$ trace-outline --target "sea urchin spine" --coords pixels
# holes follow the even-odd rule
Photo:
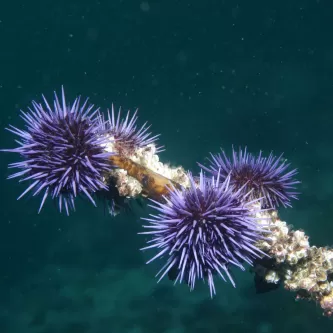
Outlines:
[[[298,193],[294,190],[299,181],[293,178],[297,173],[296,169],[288,171],[290,165],[283,160],[282,155],[275,157],[272,153],[267,157],[263,157],[261,151],[257,157],[253,155],[245,148],[243,152],[242,148],[237,152],[232,148],[232,160],[227,157],[224,151],[215,155],[211,153],[208,166],[200,165],[205,170],[214,175],[220,172],[222,181],[230,175],[230,182],[236,189],[243,188],[243,193],[251,192],[251,198],[255,199],[262,197],[262,207],[267,208],[275,208],[281,205],[285,207],[291,207],[291,199],[297,199]]]
[[[3,151],[18,153],[23,159],[23,161],[10,164],[8,168],[17,168],[21,170],[7,178],[16,178],[21,177],[20,181],[31,181],[31,183],[18,199],[22,197],[28,192],[33,191],[33,196],[43,193],[39,211],[41,210],[47,197],[50,196],[57,201],[61,212],[63,204],[68,215],[70,208],[75,209],[74,200],[78,195],[84,194],[95,205],[92,195],[96,191],[107,188],[102,179],[103,173],[111,168],[108,159],[112,153],[106,153],[102,147],[105,142],[105,137],[100,134],[103,129],[98,110],[93,110],[93,105],[87,105],[87,100],[80,106],[80,98],[76,98],[71,106],[66,103],[64,90],[62,87],[62,98],[60,102],[56,94],[52,108],[43,95],[44,105],[34,102],[28,112],[21,111],[21,116],[27,126],[26,130],[21,130],[11,125],[6,129],[20,137],[22,141],[17,141],[20,147]]]
[[[180,282],[184,281],[189,285],[191,290],[194,289],[196,280],[201,279],[207,279],[211,296],[215,295],[215,288],[213,276],[217,273],[225,281],[225,274],[234,286],[234,281],[229,271],[229,266],[234,265],[244,270],[242,263],[253,264],[253,260],[266,255],[254,244],[263,237],[263,227],[258,224],[254,216],[256,212],[251,210],[258,199],[248,203],[241,190],[235,191],[230,184],[230,177],[221,183],[218,174],[216,179],[208,179],[201,172],[198,185],[190,174],[190,185],[188,189],[173,189],[163,203],[154,201],[152,207],[159,213],[150,215],[150,218],[143,218],[150,224],[145,226],[149,231],[141,233],[153,237],[148,241],[149,245],[143,249],[156,248],[158,252],[148,263],[158,258],[166,257],[166,263],[159,272],[160,280],[172,270],[176,270],[175,281]]]
[[[155,144],[161,134],[159,134],[152,136],[152,134],[149,130],[151,125],[147,125],[147,122],[140,127],[138,127],[138,115],[137,117],[138,108],[130,117],[130,111],[127,112],[126,117],[122,118],[121,115],[121,108],[119,108],[117,115],[113,105],[112,104],[111,113],[108,109],[108,116],[106,121],[102,120],[103,125],[105,134],[110,135],[114,140],[114,144],[118,153],[122,155],[129,155],[139,148],[145,147],[151,144]],[[161,146],[156,148],[156,153],[163,151],[163,147]]]

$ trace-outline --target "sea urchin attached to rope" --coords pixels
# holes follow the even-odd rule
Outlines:
[[[143,218],[150,224],[144,227],[151,230],[141,233],[153,237],[148,242],[148,246],[142,250],[154,248],[159,251],[148,263],[158,258],[167,257],[166,262],[157,275],[161,279],[172,270],[176,270],[175,283],[184,281],[189,285],[191,290],[194,289],[196,280],[207,278],[211,296],[215,295],[215,287],[213,277],[217,273],[223,280],[226,275],[234,286],[235,285],[228,268],[232,265],[244,270],[242,263],[246,262],[251,265],[255,259],[265,255],[254,245],[258,240],[264,238],[264,232],[254,216],[259,209],[254,207],[258,200],[249,202],[239,189],[236,193],[231,186],[229,177],[221,183],[218,174],[216,179],[207,179],[201,171],[198,185],[190,174],[190,185],[188,189],[173,189],[168,197],[165,197],[165,203],[154,202],[153,208],[158,211],[157,215],[150,214],[150,218]]]
[[[128,153],[132,153],[135,149],[144,147],[150,144],[155,143],[160,135],[159,134],[152,136],[152,132],[148,132],[151,126],[145,123],[139,128],[137,123],[138,117],[137,115],[138,109],[130,116],[130,111],[127,112],[126,117],[122,118],[121,115],[121,108],[119,108],[117,116],[112,104],[111,113],[108,109],[108,117],[106,122],[103,121],[105,128],[105,133],[108,134],[114,138],[116,149],[119,154]],[[156,153],[163,151],[163,147],[156,147]]]
[[[250,198],[253,199],[263,197],[262,208],[275,208],[281,205],[285,207],[291,207],[290,199],[297,199],[298,193],[294,191],[295,187],[299,182],[293,178],[297,173],[296,169],[288,171],[290,165],[283,160],[282,155],[275,157],[272,153],[267,157],[263,157],[261,151],[257,157],[247,152],[246,147],[243,152],[241,148],[237,153],[233,148],[232,153],[232,161],[227,157],[224,151],[219,154],[211,154],[211,158],[208,159],[210,163],[208,167],[200,164],[200,167],[214,175],[221,174],[222,181],[230,174],[230,182],[236,189],[243,188],[243,193],[251,192]]]
[[[62,88],[62,101],[55,95],[53,107],[49,105],[43,95],[44,105],[32,101],[33,108],[29,108],[29,112],[21,111],[21,116],[26,124],[27,130],[21,130],[11,125],[6,129],[22,138],[18,143],[20,147],[4,150],[20,154],[24,161],[9,164],[9,168],[17,168],[22,170],[8,177],[12,178],[21,177],[21,181],[31,180],[31,183],[18,199],[33,190],[33,196],[43,193],[39,211],[41,210],[48,195],[58,200],[60,212],[63,204],[68,215],[69,208],[74,209],[74,198],[78,195],[84,194],[95,205],[92,195],[95,191],[108,188],[102,181],[102,174],[111,168],[106,159],[112,154],[105,153],[102,147],[105,139],[100,134],[103,127],[99,117],[98,109],[93,111],[93,105],[87,105],[87,100],[80,106],[80,98],[75,99],[71,106],[66,104],[64,91]]]

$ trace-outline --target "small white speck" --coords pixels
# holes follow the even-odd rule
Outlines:
[[[145,12],[148,12],[150,10],[150,6],[148,2],[142,2],[140,5],[140,9]]]

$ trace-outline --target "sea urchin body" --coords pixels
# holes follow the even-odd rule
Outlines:
[[[151,144],[155,143],[160,135],[159,134],[152,136],[152,132],[149,132],[150,126],[145,123],[140,127],[138,127],[138,123],[137,109],[131,116],[129,110],[124,118],[121,117],[121,108],[119,108],[118,113],[114,110],[114,106],[112,104],[111,113],[108,109],[108,117],[106,121],[103,121],[105,129],[105,133],[113,137],[115,142],[116,148],[119,154],[128,153],[133,153],[135,149],[144,147]],[[163,151],[163,147],[156,147],[156,153]]]
[[[201,172],[198,185],[190,174],[190,189],[173,189],[168,197],[165,197],[165,203],[154,202],[153,208],[158,211],[157,215],[150,214],[150,218],[143,218],[150,224],[144,227],[151,230],[142,233],[153,237],[144,249],[156,248],[158,252],[148,263],[160,257],[167,257],[165,264],[157,275],[161,279],[172,270],[177,269],[175,282],[185,281],[193,290],[197,279],[207,280],[211,296],[215,295],[214,275],[218,275],[225,280],[225,275],[235,285],[228,268],[232,265],[236,266],[244,270],[243,263],[253,264],[253,260],[264,255],[254,244],[263,237],[263,229],[259,225],[254,216],[255,212],[251,210],[255,202],[247,202],[246,197],[239,191],[235,192],[229,183],[229,177],[221,184],[218,174],[217,179],[208,179]]]
[[[93,111],[93,105],[87,105],[87,100],[81,105],[78,97],[71,106],[66,104],[64,91],[62,88],[62,98],[60,102],[56,94],[52,108],[44,97],[44,105],[32,102],[33,108],[27,112],[21,111],[21,116],[26,124],[27,130],[21,130],[13,126],[9,126],[8,130],[20,137],[18,148],[4,150],[17,153],[22,157],[23,161],[10,164],[8,168],[17,168],[22,170],[8,177],[13,178],[21,177],[20,181],[30,180],[31,183],[19,198],[23,196],[30,191],[35,195],[42,194],[39,212],[43,206],[45,201],[48,196],[58,200],[60,212],[63,205],[68,215],[70,208],[75,209],[74,200],[76,196],[83,194],[95,205],[92,195],[95,191],[108,188],[102,181],[102,173],[110,169],[107,159],[111,153],[105,153],[102,147],[105,139],[100,134],[102,127],[99,117],[98,109]]]
[[[275,157],[272,153],[267,157],[263,157],[261,151],[257,157],[248,152],[245,147],[245,150],[239,149],[239,151],[232,150],[232,161],[227,156],[223,150],[220,154],[211,154],[209,161],[209,166],[200,165],[200,167],[214,175],[221,174],[221,179],[223,180],[230,175],[230,182],[236,189],[243,188],[243,193],[251,192],[251,198],[262,198],[262,208],[275,208],[281,205],[285,207],[291,206],[291,199],[297,199],[298,193],[294,190],[299,181],[293,178],[297,173],[296,169],[288,171],[289,165],[281,156]]]

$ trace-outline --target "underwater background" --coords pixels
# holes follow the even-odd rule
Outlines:
[[[64,85],[68,99],[72,100],[79,94],[106,110],[113,103],[126,109],[139,108],[139,121],[151,123],[154,133],[162,133],[160,141],[167,149],[160,156],[161,160],[198,172],[197,160],[203,162],[210,152],[218,152],[220,147],[230,151],[232,146],[247,146],[250,152],[281,153],[299,170],[301,199],[294,203],[292,209],[280,209],[281,217],[296,228],[306,230],[312,244],[319,246],[333,245],[333,95],[333,2],[324,0],[236,1],[211,0],[125,1],[46,0],[42,1],[0,1],[0,126],[4,129],[9,123],[19,127],[24,123],[19,117],[19,110],[27,108],[33,99],[40,101],[42,93],[51,99],[53,91]],[[137,205],[135,212],[112,217],[106,213],[101,202],[97,209],[83,201],[78,203],[77,212],[68,217],[58,211],[50,200],[38,216],[39,199],[15,200],[26,186],[5,179],[10,174],[6,166],[16,158],[10,154],[0,153],[0,333],[145,333],[254,332],[258,333],[333,332],[333,321],[321,316],[321,310],[312,302],[294,301],[295,294],[280,289],[266,294],[256,295],[252,275],[234,270],[237,288],[216,278],[217,297],[211,300],[206,286],[198,283],[195,291],[191,293],[186,285],[175,285],[165,279],[157,285],[155,277],[159,263],[146,265],[147,255],[138,250],[145,245],[145,238],[136,234],[141,231],[140,216],[146,216],[149,211]],[[0,148],[15,147],[14,136],[0,129]]]

